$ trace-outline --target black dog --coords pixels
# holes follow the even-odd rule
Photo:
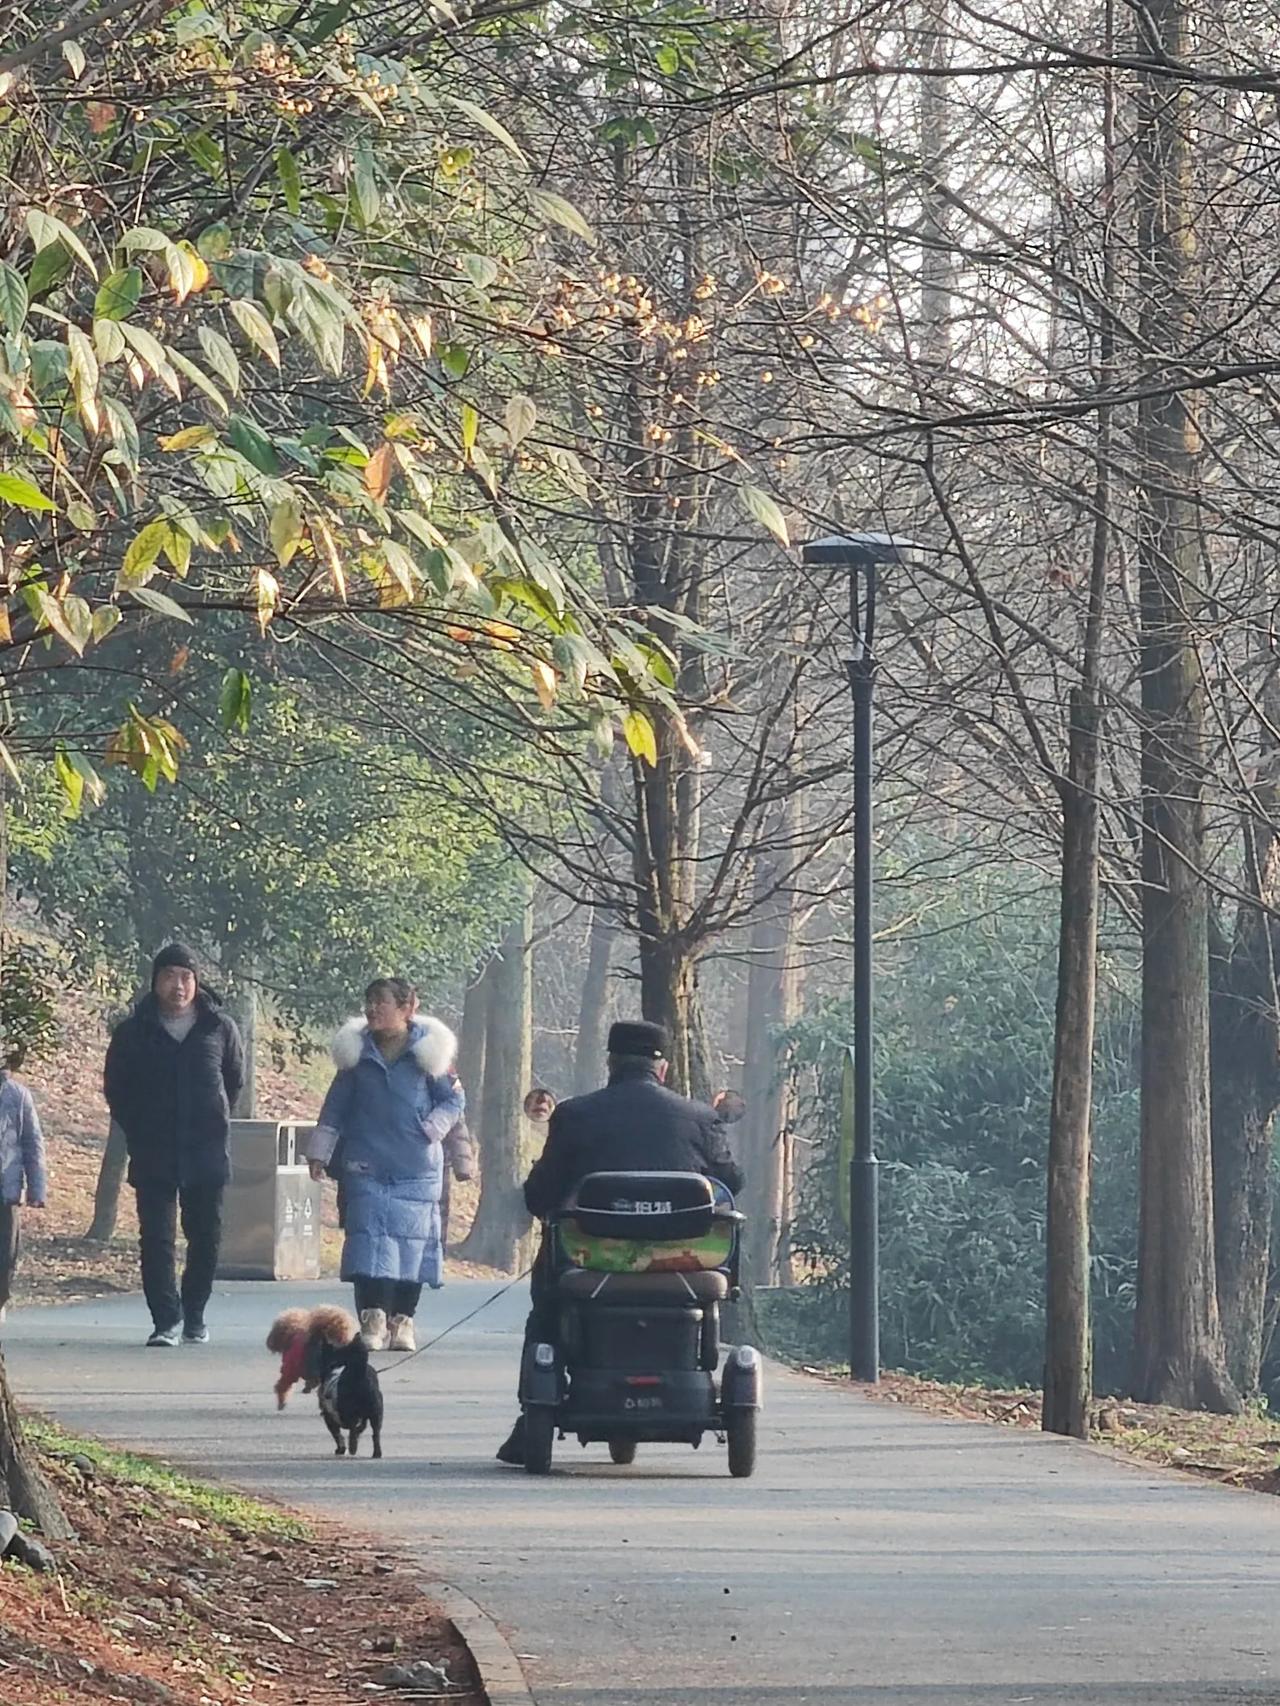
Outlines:
[[[319,1366],[319,1405],[322,1416],[335,1442],[337,1456],[356,1455],[358,1441],[367,1426],[371,1432],[374,1459],[382,1458],[381,1437],[384,1409],[378,1376],[369,1361],[368,1350],[358,1333],[347,1345],[337,1346],[324,1342],[320,1345]],[[349,1439],[344,1442],[344,1429]]]

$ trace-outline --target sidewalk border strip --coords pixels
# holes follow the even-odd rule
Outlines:
[[[445,1614],[472,1654],[489,1706],[537,1706],[516,1653],[492,1617],[472,1599],[453,1585],[428,1578],[424,1579],[424,1589]]]

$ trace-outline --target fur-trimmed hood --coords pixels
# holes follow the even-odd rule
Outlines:
[[[453,1065],[457,1052],[457,1038],[450,1028],[433,1016],[419,1015],[410,1023],[411,1053],[420,1070],[429,1077],[440,1077]],[[349,1020],[339,1028],[331,1042],[331,1057],[338,1071],[350,1070],[358,1064],[363,1052],[369,1025],[364,1017],[358,1016]]]

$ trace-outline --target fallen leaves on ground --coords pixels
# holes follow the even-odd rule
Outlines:
[[[228,1494],[190,1495],[179,1477],[169,1490],[164,1473],[141,1471],[79,1456],[72,1441],[65,1452],[40,1455],[79,1538],[55,1546],[60,1575],[36,1575],[14,1564],[0,1565],[0,1697],[7,1706],[82,1706],[110,1702],[141,1706],[222,1706],[231,1702],[300,1706],[343,1706],[355,1700],[421,1698],[378,1685],[390,1664],[443,1666],[452,1686],[438,1685],[433,1698],[478,1706],[483,1700],[469,1655],[447,1620],[417,1588],[414,1568],[361,1536],[307,1529],[295,1519]]]
[[[1270,1495],[1280,1493],[1280,1419],[1254,1407],[1234,1417],[1139,1403],[1119,1398],[1098,1398],[1090,1407],[1091,1439],[1124,1455]],[[896,1372],[883,1373],[878,1386],[849,1385],[847,1377],[835,1369],[807,1367],[804,1371],[875,1401],[906,1405],[938,1416],[1039,1431],[1043,1395],[1036,1389],[1003,1389],[943,1383]]]

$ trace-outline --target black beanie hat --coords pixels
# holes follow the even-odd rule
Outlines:
[[[666,1057],[668,1045],[667,1033],[662,1026],[644,1021],[623,1021],[612,1024],[608,1036],[607,1048],[610,1055],[659,1059]]]
[[[160,950],[153,960],[151,981],[153,990],[158,972],[168,967],[178,967],[191,971],[199,980],[199,962],[194,952],[182,943],[171,943]]]

